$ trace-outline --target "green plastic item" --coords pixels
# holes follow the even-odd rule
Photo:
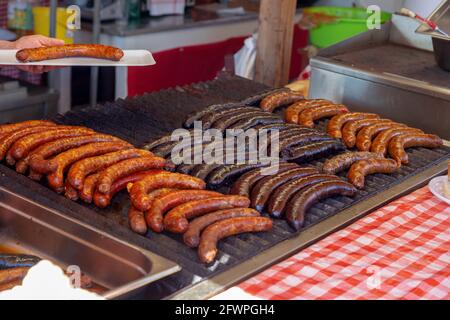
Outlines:
[[[367,13],[366,9],[360,8],[332,7],[312,7],[303,9],[305,13],[319,13],[338,18],[336,22],[324,24],[310,30],[310,42],[315,46],[319,48],[325,48],[364,32],[368,31],[367,23],[367,19],[371,14]],[[386,12],[381,12],[381,23],[383,24],[391,19],[391,14]]]

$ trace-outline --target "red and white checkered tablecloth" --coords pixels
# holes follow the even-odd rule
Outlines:
[[[450,299],[450,206],[436,198],[425,187],[391,203],[361,219],[348,227],[333,234],[284,261],[277,264],[235,287],[215,297],[215,299],[381,299]]]

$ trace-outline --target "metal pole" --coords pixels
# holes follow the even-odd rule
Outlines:
[[[50,37],[54,37],[56,36],[56,32],[57,10],[57,0],[50,0],[50,28],[49,33]]]
[[[101,0],[94,0],[94,6],[93,27],[92,31],[93,35],[93,43],[98,43],[100,36],[100,31],[101,23],[100,18]],[[99,71],[99,67],[91,67],[90,86],[90,106],[95,107],[97,103],[98,77]]]

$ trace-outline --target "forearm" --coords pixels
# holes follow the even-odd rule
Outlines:
[[[0,40],[0,50],[9,49],[15,49],[15,43],[13,42]]]

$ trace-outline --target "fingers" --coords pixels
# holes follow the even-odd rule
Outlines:
[[[59,39],[46,37],[44,36],[39,36],[41,37],[39,40],[42,46],[51,46],[64,45],[65,43],[64,41]]]

